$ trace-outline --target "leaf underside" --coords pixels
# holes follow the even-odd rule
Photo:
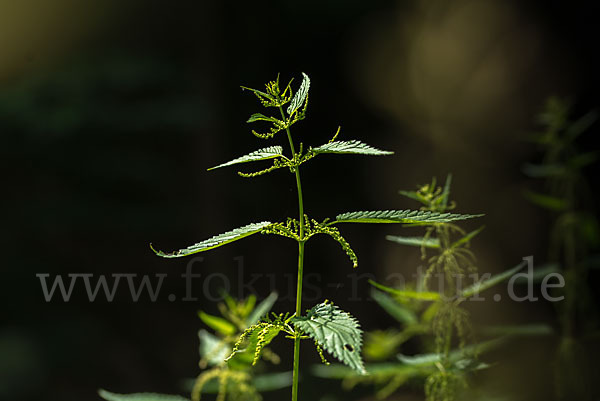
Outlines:
[[[292,322],[296,327],[304,332],[340,361],[362,374],[366,374],[362,359],[360,354],[362,346],[362,332],[356,319],[333,304],[325,302],[318,305],[309,310],[306,316],[302,316],[293,318]]]
[[[166,253],[162,251],[157,251],[152,248],[157,255],[166,258],[173,258],[182,257],[216,248],[229,243],[259,232],[272,223],[267,221],[263,222],[253,223],[247,225],[218,235],[183,249],[170,253]]]
[[[383,211],[361,211],[344,213],[336,216],[336,222],[343,222],[366,223],[395,223],[418,224],[422,224],[445,223],[453,221],[462,220],[484,216],[481,214],[476,215],[464,214],[442,213],[427,211],[403,210],[387,210]]]
[[[390,155],[395,152],[380,150],[356,140],[351,140],[349,141],[334,141],[312,149],[313,153],[326,153],[349,154],[379,155]]]
[[[297,109],[301,107],[307,97],[310,86],[310,80],[308,76],[304,73],[302,73],[303,77],[303,80],[300,87],[292,99],[289,106],[288,105],[287,112],[289,116],[297,110]]]
[[[237,164],[250,162],[270,159],[278,157],[282,155],[283,151],[282,146],[270,146],[272,147],[263,148],[250,153],[246,155],[242,156],[230,161],[208,169],[209,171],[215,169]]]

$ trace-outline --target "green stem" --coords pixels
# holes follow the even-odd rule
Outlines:
[[[294,170],[296,181],[298,197],[299,217],[299,228],[298,269],[297,284],[296,305],[295,316],[300,316],[302,312],[302,291],[303,275],[304,253],[304,210],[302,188],[298,165],[295,165]],[[292,386],[292,401],[298,401],[299,374],[300,350],[300,337],[297,332],[294,341],[293,383]],[[297,159],[292,137],[288,126],[286,127],[287,136],[289,142],[293,160]],[[280,106],[279,109],[283,120],[286,120],[283,110]]]

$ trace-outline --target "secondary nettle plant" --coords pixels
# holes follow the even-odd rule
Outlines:
[[[576,399],[581,400],[597,399],[594,381],[598,374],[596,358],[588,349],[597,347],[598,327],[597,311],[594,306],[592,290],[589,284],[593,268],[598,268],[598,256],[594,254],[600,246],[600,230],[596,216],[590,210],[590,200],[585,198],[590,192],[590,185],[587,181],[585,169],[597,162],[599,154],[597,150],[583,151],[577,142],[598,119],[597,112],[592,111],[573,121],[570,117],[571,112],[569,103],[563,99],[551,97],[547,101],[543,111],[537,118],[543,129],[531,138],[541,150],[542,157],[539,162],[526,164],[523,169],[529,177],[543,180],[544,187],[543,191],[526,190],[525,195],[534,204],[550,212],[553,220],[549,248],[549,265],[541,273],[558,271],[563,274],[566,285],[558,291],[560,296],[564,296],[564,301],[556,304],[561,331],[555,362],[555,387],[558,400]]]
[[[329,236],[339,243],[355,268],[358,264],[358,258],[348,242],[344,239],[336,225],[343,223],[396,223],[424,225],[466,219],[474,216],[426,211],[396,210],[362,211],[339,214],[333,219],[317,220],[308,216],[305,210],[300,171],[302,164],[322,154],[338,154],[389,155],[394,152],[380,150],[356,140],[338,141],[339,129],[327,143],[314,147],[305,147],[302,142],[298,143],[291,134],[291,128],[306,117],[310,78],[304,74],[298,90],[293,94],[290,81],[284,88],[280,87],[279,78],[266,84],[265,90],[242,87],[254,94],[265,108],[274,111],[273,115],[255,113],[250,116],[248,123],[267,123],[270,127],[264,132],[251,131],[257,138],[266,140],[275,138],[280,132],[287,137],[289,149],[284,155],[283,146],[276,145],[265,147],[217,166],[208,170],[235,165],[268,160],[272,162],[270,166],[253,172],[238,172],[241,177],[254,177],[282,169],[289,171],[295,179],[298,199],[298,216],[282,222],[264,221],[243,226],[171,253],[155,251],[157,255],[167,258],[178,258],[213,249],[257,233],[282,236],[298,242],[298,254],[296,305],[293,311],[264,317],[241,334],[226,362],[231,364],[239,354],[253,353],[253,363],[257,362],[266,346],[281,333],[293,341],[293,364],[292,401],[297,401],[300,366],[300,342],[310,338],[325,363],[324,350],[360,374],[366,374],[361,356],[362,334],[358,321],[352,316],[327,300],[302,313],[302,297],[305,247],[307,241],[315,235],[323,234]]]
[[[425,228],[423,236],[407,236],[388,235],[385,239],[404,245],[419,247],[424,266],[416,281],[399,288],[393,288],[371,281],[373,287],[372,298],[400,324],[400,328],[367,332],[364,351],[370,376],[360,377],[340,367],[326,371],[317,366],[315,373],[321,377],[342,378],[347,389],[359,383],[371,383],[377,386],[376,396],[381,399],[388,397],[401,386],[410,381],[423,381],[427,401],[450,401],[463,398],[469,377],[473,372],[490,366],[478,360],[478,356],[501,345],[509,335],[522,334],[546,334],[549,329],[545,326],[504,326],[491,329],[478,328],[478,337],[486,337],[483,342],[473,343],[474,332],[469,315],[463,303],[507,279],[524,267],[524,263],[497,275],[478,275],[473,252],[469,249],[471,240],[482,231],[482,227],[468,233],[455,222],[438,222]],[[405,196],[420,203],[422,210],[442,213],[455,208],[455,203],[449,201],[451,182],[450,174],[443,187],[438,187],[434,178],[430,184],[421,186],[415,191],[399,191]],[[419,339],[425,353],[409,356],[400,353],[403,344],[415,337]]]

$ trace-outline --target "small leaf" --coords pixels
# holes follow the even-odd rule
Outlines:
[[[598,117],[598,113],[595,111],[591,111],[586,114],[570,125],[566,130],[566,136],[567,141],[571,142],[575,140],[580,134],[584,132],[596,121]]]
[[[390,155],[395,152],[380,150],[363,143],[357,140],[351,140],[349,141],[333,141],[312,149],[312,152],[317,154],[322,153],[349,154],[378,155]]]
[[[174,258],[181,257],[216,248],[259,232],[271,224],[270,222],[264,221],[266,222],[253,223],[213,237],[193,245],[187,248],[179,250],[169,254],[165,253],[162,251],[156,251],[151,244],[151,249],[159,256],[166,258]]]
[[[360,353],[362,346],[362,332],[357,321],[348,313],[341,310],[336,306],[328,302],[324,302],[314,307],[308,311],[306,316],[299,316],[295,317],[291,320],[295,327],[301,330],[313,339],[327,351],[339,360],[362,374],[366,374]]]
[[[465,355],[477,355],[492,350],[505,343],[507,337],[502,337],[490,340],[475,344],[470,345],[459,349],[455,349],[450,352],[447,359],[453,364],[465,359]],[[398,353],[397,357],[401,362],[407,365],[420,366],[425,366],[432,365],[443,360],[443,354],[439,353],[432,353],[428,354],[420,354],[412,356],[403,355]]]
[[[553,263],[541,265],[535,267],[531,276],[527,274],[527,277],[519,276],[514,282],[515,284],[520,285],[527,285],[530,281],[534,283],[541,283],[545,277],[549,274],[554,273],[560,273],[561,271],[560,265]]]
[[[188,401],[188,399],[175,395],[167,395],[152,393],[144,393],[124,394],[120,394],[112,393],[102,389],[98,391],[99,396],[108,401]]]
[[[399,193],[400,194],[408,198],[419,202],[425,205],[428,205],[428,200],[426,199],[416,191],[408,191],[400,190]]]
[[[489,326],[481,328],[482,333],[488,336],[539,336],[550,335],[554,333],[554,331],[552,327],[546,324],[541,323],[539,324],[533,324],[515,325],[509,326],[505,325],[501,326]]]
[[[382,285],[372,280],[369,280],[369,283],[375,287],[381,290],[396,296],[409,299],[413,299],[425,301],[435,301],[440,298],[440,294],[436,292],[425,291],[403,290],[396,289]]]
[[[199,318],[208,326],[214,330],[226,336],[235,334],[237,332],[237,328],[230,322],[220,317],[210,315],[200,310],[198,313]]]
[[[526,190],[523,195],[531,202],[543,208],[555,211],[560,211],[565,210],[568,206],[568,202],[564,199],[559,198],[549,195],[539,193],[534,191]]]
[[[310,80],[308,76],[304,73],[302,73],[303,77],[303,80],[299,89],[295,94],[291,101],[290,105],[288,106],[287,111],[288,115],[292,115],[297,109],[301,107],[307,97],[310,86]]]
[[[481,227],[467,234],[461,238],[450,245],[451,248],[455,248],[468,242],[477,235],[484,229],[484,226]]]
[[[405,223],[409,224],[416,223],[423,223],[427,224],[440,223],[445,223],[453,221],[462,220],[483,216],[483,214],[474,215],[447,213],[440,213],[428,211],[400,210],[386,210],[384,211],[364,211],[352,212],[341,214],[336,217],[337,222],[372,223]]]
[[[461,293],[461,297],[467,298],[479,293],[487,289],[492,287],[497,284],[508,279],[522,269],[527,263],[527,261],[524,261],[515,267],[493,276],[486,280],[479,281],[476,283],[464,289]]]
[[[257,113],[253,114],[248,118],[247,123],[249,123],[259,121],[278,122],[280,121],[276,119],[276,118],[268,116],[266,116],[260,113]]]
[[[200,357],[212,366],[222,363],[228,354],[229,350],[223,340],[213,335],[206,330],[202,329],[198,331],[199,343],[200,341],[199,349]]]
[[[250,153],[246,155],[242,156],[230,161],[208,169],[208,171],[228,166],[237,164],[250,162],[270,159],[282,156],[283,150],[281,146],[270,146],[272,147],[263,148]]]
[[[406,307],[402,305],[392,298],[383,292],[372,289],[371,294],[372,298],[389,314],[397,320],[402,323],[409,326],[417,323],[418,319],[414,312]]]
[[[439,248],[440,244],[439,239],[435,238],[415,237],[409,237],[388,235],[385,238],[390,241],[405,245],[415,246],[420,247],[435,248]]]
[[[528,163],[523,165],[522,170],[524,174],[532,178],[536,178],[559,177],[565,175],[566,169],[563,165],[557,164],[551,164],[537,165]]]
[[[231,367],[254,365],[258,360],[263,349],[279,334],[282,329],[281,325],[262,322],[247,329],[242,335],[236,344],[232,352],[225,360]],[[244,349],[241,345],[245,345]]]
[[[250,326],[255,324],[270,311],[272,307],[278,298],[278,294],[275,292],[271,292],[264,300],[259,303],[256,307],[250,314],[247,319],[246,323]]]
[[[443,210],[445,210],[448,204],[448,202],[450,194],[450,190],[452,179],[452,174],[448,174],[442,195],[441,201],[441,205],[443,208]]]
[[[292,386],[293,375],[291,371],[286,372],[268,373],[253,376],[252,383],[258,392],[272,391],[285,388]]]

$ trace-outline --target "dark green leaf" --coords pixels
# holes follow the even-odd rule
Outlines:
[[[362,360],[360,355],[362,346],[362,332],[356,319],[348,313],[341,310],[336,306],[330,303],[325,302],[317,305],[307,312],[307,316],[297,316],[292,319],[292,324],[312,338],[326,350],[339,360],[362,374],[366,374]]]

